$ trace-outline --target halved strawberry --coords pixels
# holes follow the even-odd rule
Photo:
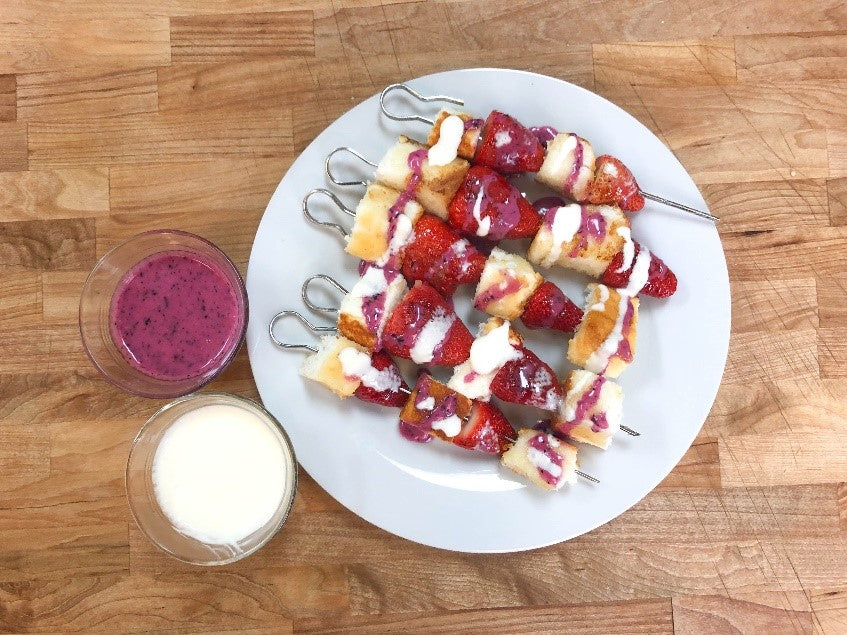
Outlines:
[[[605,204],[616,205],[626,211],[638,211],[644,207],[645,201],[641,195],[639,186],[630,170],[618,159],[610,155],[602,155],[596,158],[594,178],[587,188],[586,201],[593,204]]]
[[[559,406],[563,397],[562,389],[552,369],[533,352],[523,347],[519,347],[522,354],[518,359],[509,361],[501,367],[494,377],[490,387],[492,394],[504,401],[517,404],[537,407],[549,411],[555,411]]]
[[[659,258],[651,252],[647,281],[642,289],[638,292],[649,296],[663,298],[672,296],[677,288],[677,278],[671,269]],[[634,256],[630,268],[622,272],[617,271],[623,264],[623,251],[615,255],[605,271],[602,278],[603,283],[611,287],[622,288],[627,286],[634,266],[641,249],[639,242],[634,242]]]
[[[512,174],[526,172],[536,172],[540,169],[545,157],[545,149],[534,132],[510,116],[497,111],[492,111],[484,123],[474,160],[476,164],[486,166],[504,174]]]
[[[583,310],[573,302],[553,283],[545,280],[530,297],[525,306],[521,319],[526,326],[533,329],[542,328],[548,328],[565,332],[573,332],[583,318]]]
[[[476,450],[492,454],[502,454],[515,437],[514,429],[497,407],[487,402],[474,401],[470,415],[458,435],[452,438],[452,443],[463,448]]]
[[[364,401],[391,407],[403,407],[407,399],[409,388],[395,363],[389,355],[383,352],[376,352],[371,355],[371,366],[378,371],[386,371],[396,376],[399,381],[396,389],[378,390],[361,384],[353,394],[358,398]]]
[[[383,330],[382,341],[384,349],[392,355],[409,359],[421,364],[455,366],[468,359],[473,338],[468,330],[442,296],[428,284],[417,281],[411,290],[405,295],[389,317]],[[419,336],[424,332],[427,341],[419,341]]]
[[[517,239],[533,236],[540,227],[541,217],[538,212],[526,198],[504,177],[488,167],[476,165],[471,167],[450,204],[448,210],[448,223],[460,231],[471,236],[481,236],[490,240]]]
[[[420,280],[428,283],[445,297],[451,296],[459,285],[477,282],[481,275],[487,258],[440,219],[427,214],[421,217],[414,227],[414,239],[403,251],[402,272],[405,277],[411,280]]]

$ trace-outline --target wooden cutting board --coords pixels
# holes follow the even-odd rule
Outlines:
[[[375,0],[8,0],[0,4],[0,629],[8,631],[319,631],[685,633],[726,631],[847,633],[847,98],[847,7],[842,0],[702,0],[698,2],[621,1],[584,3],[517,0],[379,3]],[[195,231],[218,243],[244,269],[263,208],[288,165],[317,133],[352,105],[392,82],[435,71],[468,66],[502,66],[538,71],[585,86],[623,106],[675,150],[718,216],[733,288],[732,342],[724,381],[711,415],[685,459],[653,493],[620,518],[578,539],[546,549],[514,555],[459,555],[415,545],[372,527],[338,505],[304,474],[292,517],[281,534],[257,555],[233,566],[208,571],[171,561],[147,542],[133,523],[124,498],[123,472],[130,440],[159,403],[125,395],[101,380],[81,350],[76,320],[79,286],[99,255],[140,230],[165,227]],[[257,398],[245,352],[213,387]]]

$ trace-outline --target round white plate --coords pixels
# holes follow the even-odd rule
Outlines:
[[[646,495],[671,471],[695,438],[714,401],[726,360],[730,322],[730,298],[726,262],[715,226],[707,221],[651,203],[632,217],[634,237],[663,259],[679,277],[679,290],[670,300],[642,299],[636,360],[619,379],[624,391],[625,424],[643,433],[638,439],[619,433],[608,451],[580,447],[580,468],[602,480],[598,486],[583,480],[556,493],[537,490],[487,456],[438,442],[420,445],[405,441],[397,432],[398,410],[371,405],[352,398],[342,401],[326,389],[297,375],[304,353],[277,349],[267,335],[268,320],[281,309],[305,310],[300,301],[300,282],[314,273],[329,273],[349,288],[357,278],[357,261],[343,252],[341,236],[304,222],[300,201],[311,187],[330,187],[353,207],[363,188],[333,188],[323,173],[324,159],[332,149],[348,144],[376,162],[401,133],[424,140],[428,128],[422,124],[393,122],[381,116],[376,95],[350,110],[321,133],[295,161],[275,191],[258,229],[249,264],[247,282],[251,314],[247,337],[252,370],[264,404],[282,423],[292,439],[300,465],[337,500],[364,519],[390,532],[425,545],[466,552],[509,552],[541,547],[576,537],[618,516]],[[632,169],[643,189],[706,210],[705,202],[680,162],[647,128],[621,109],[589,91],[554,78],[514,70],[468,69],[423,76],[407,83],[424,94],[445,94],[465,98],[465,111],[484,117],[494,108],[511,114],[527,125],[551,125],[560,130],[574,130],[591,140],[597,153],[613,153]],[[563,376],[570,367],[565,358],[566,336],[527,330],[517,323],[532,349]],[[587,278],[562,269],[542,270],[580,305]],[[472,331],[487,317],[470,307],[471,287],[457,294],[456,310]],[[515,426],[532,426],[544,413],[525,408],[503,407]],[[279,325],[288,340],[314,341],[313,335],[292,322]],[[367,176],[369,167],[339,160],[339,171]],[[524,178],[519,183],[532,200],[547,192]],[[330,216],[332,208],[315,198],[315,215]],[[311,314],[321,324],[332,324],[333,316]],[[389,102],[398,110],[404,103],[400,97]],[[349,227],[350,218],[335,216]]]

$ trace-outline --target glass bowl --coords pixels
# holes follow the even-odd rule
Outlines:
[[[100,259],[85,281],[80,298],[79,323],[83,347],[94,365],[107,380],[128,392],[151,398],[171,398],[188,394],[213,380],[232,361],[243,342],[247,324],[248,309],[247,296],[243,281],[235,265],[220,249],[200,236],[177,230],[155,230],[139,234],[108,252]],[[155,254],[167,251],[173,251],[195,255],[203,262],[213,266],[229,283],[236,299],[239,323],[234,329],[236,335],[226,340],[225,346],[202,372],[191,377],[174,379],[156,377],[143,372],[129,363],[116,345],[110,331],[111,309],[114,294],[126,274],[141,261]]]
[[[161,408],[145,423],[132,443],[126,470],[126,486],[128,502],[136,523],[149,540],[171,556],[188,563],[207,566],[229,564],[250,555],[266,544],[281,528],[289,514],[297,488],[297,462],[289,437],[276,419],[262,407],[251,400],[225,393],[199,393],[174,400]],[[225,544],[211,544],[203,542],[178,530],[162,510],[155,494],[152,471],[154,458],[162,437],[174,422],[184,414],[205,406],[218,404],[229,405],[245,409],[263,421],[279,442],[285,462],[285,482],[280,485],[284,488],[279,505],[270,519],[261,527],[237,542]]]

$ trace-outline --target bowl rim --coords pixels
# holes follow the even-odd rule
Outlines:
[[[125,497],[135,524],[142,532],[149,542],[168,555],[182,562],[193,565],[209,567],[219,566],[233,563],[243,559],[259,550],[272,540],[281,529],[290,515],[298,491],[299,481],[299,465],[291,439],[278,419],[261,404],[251,399],[233,393],[219,392],[195,392],[175,399],[157,409],[143,424],[131,442],[124,473]],[[157,418],[169,410],[187,401],[202,400],[209,402],[198,406],[211,405],[221,398],[238,402],[249,409],[257,410],[280,434],[283,450],[289,454],[293,466],[290,490],[291,492],[283,514],[275,525],[264,538],[251,548],[229,558],[211,562],[199,562],[183,558],[152,538],[139,518],[129,493],[130,466],[132,457],[144,433]],[[183,534],[171,524],[174,530],[184,536],[201,544],[206,544],[194,538]]]
[[[188,395],[204,387],[214,380],[227,368],[244,345],[249,317],[249,302],[244,279],[233,261],[222,249],[206,238],[188,231],[173,229],[153,229],[138,233],[108,250],[104,255],[99,258],[86,277],[81,289],[78,313],[78,325],[82,347],[92,364],[104,379],[121,390],[144,398],[161,399],[171,399]],[[237,343],[227,355],[222,358],[219,368],[207,376],[199,375],[200,381],[193,383],[186,389],[175,392],[163,389],[169,382],[151,377],[149,378],[164,387],[161,391],[145,391],[123,384],[110,375],[92,353],[88,344],[82,322],[83,300],[94,276],[114,252],[145,236],[164,234],[182,236],[201,241],[219,254],[233,271],[237,283],[234,287],[243,304],[243,319],[239,334],[235,340]],[[142,375],[137,369],[132,369]]]

